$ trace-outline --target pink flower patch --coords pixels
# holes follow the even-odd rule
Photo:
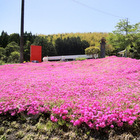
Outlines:
[[[61,62],[33,63],[18,64],[4,65],[0,66],[0,114],[8,114],[15,115],[19,113],[27,113],[27,115],[34,115],[42,113],[49,114],[52,121],[56,122],[60,119],[66,120],[71,122],[75,126],[85,123],[91,128],[99,129],[104,128],[109,126],[113,128],[115,124],[122,128],[123,123],[127,123],[132,126],[135,120],[139,121],[140,113],[140,83],[139,79],[140,73],[140,60],[135,59],[111,56],[103,59],[92,59],[83,61]]]

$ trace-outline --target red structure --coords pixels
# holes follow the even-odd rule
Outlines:
[[[42,62],[42,46],[38,46],[32,45],[30,47],[30,60],[31,62],[34,61]]]

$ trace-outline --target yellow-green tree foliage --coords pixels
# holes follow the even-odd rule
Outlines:
[[[100,48],[99,47],[91,46],[85,49],[85,54],[88,55],[92,55],[92,58],[94,54],[99,54],[100,50]]]

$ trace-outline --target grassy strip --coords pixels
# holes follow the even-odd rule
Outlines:
[[[22,139],[23,140],[105,140],[130,139],[135,140],[140,139],[140,124],[131,126],[125,125],[122,127],[118,128],[117,126],[112,129],[110,128],[106,128],[98,130],[92,130],[88,128],[84,123],[80,126],[76,127],[71,124],[66,122],[60,119],[57,123],[53,123],[50,119],[50,115],[48,114],[42,114],[39,116],[30,116],[26,117],[21,115],[12,117],[10,115],[4,116],[0,116],[0,140],[18,140]]]

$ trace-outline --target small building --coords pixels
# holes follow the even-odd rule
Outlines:
[[[76,60],[78,58],[84,58],[88,59],[92,58],[92,55],[65,55],[63,56],[49,56],[43,57],[43,62],[50,61],[59,61],[72,60]],[[98,55],[94,56],[96,58],[99,56],[96,56]]]

